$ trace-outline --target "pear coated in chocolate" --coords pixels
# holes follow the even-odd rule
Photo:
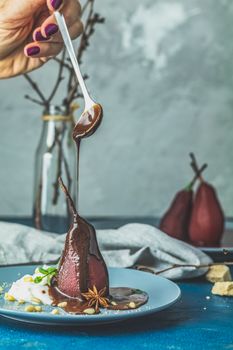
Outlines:
[[[206,182],[202,181],[199,186],[196,193],[193,205],[192,215],[191,216],[189,228],[189,237],[192,243],[199,246],[218,246],[220,242],[224,229],[224,215],[214,187]]]
[[[73,202],[66,188],[60,179],[61,186],[67,197],[73,218],[73,222],[71,225],[66,237],[64,250],[61,257],[58,269],[57,282],[58,290],[63,294],[72,298],[82,299],[82,293],[87,292],[88,288],[93,289],[93,285],[99,290],[106,288],[106,295],[109,295],[109,280],[107,268],[99,249],[94,227],[78,215]]]

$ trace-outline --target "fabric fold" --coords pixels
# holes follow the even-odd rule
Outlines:
[[[100,248],[108,266],[115,267],[133,267],[137,265],[143,265],[149,268],[155,272],[168,268],[175,264],[194,265],[207,265],[212,262],[211,258],[199,249],[169,236],[153,226],[134,223],[125,225],[117,229],[97,230],[97,236]],[[65,234],[59,235],[53,233],[41,231],[23,225],[0,222],[0,264],[5,265],[9,264],[33,262],[42,261],[46,263],[53,261],[58,261],[62,251],[65,238]],[[209,268],[180,267],[167,271],[161,275],[170,279],[192,278],[201,275],[206,272]]]

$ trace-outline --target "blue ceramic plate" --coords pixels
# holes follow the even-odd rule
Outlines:
[[[162,277],[156,276],[152,274],[135,270],[119,268],[109,268],[110,284],[111,287],[129,287],[141,289],[149,294],[149,302],[138,309],[122,311],[106,310],[101,310],[101,313],[97,315],[70,315],[66,313],[61,309],[59,315],[55,315],[51,314],[52,307],[48,306],[43,306],[43,312],[39,313],[32,313],[24,312],[25,305],[18,305],[17,302],[4,301],[4,292],[8,290],[12,282],[17,280],[21,276],[25,274],[32,274],[35,269],[35,265],[28,266],[0,267],[0,284],[4,286],[4,291],[0,297],[0,315],[9,318],[19,321],[40,324],[63,325],[88,325],[110,323],[116,322],[157,312],[168,307],[177,301],[180,296],[180,289],[176,284]]]

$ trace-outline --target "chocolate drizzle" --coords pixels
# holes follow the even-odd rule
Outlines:
[[[66,237],[65,246],[59,264],[57,276],[52,279],[49,293],[53,301],[53,306],[58,306],[63,302],[63,307],[66,312],[77,314],[86,314],[88,310],[94,313],[99,313],[99,307],[103,306],[113,310],[122,310],[135,309],[146,303],[148,299],[148,295],[144,292],[135,289],[122,287],[109,289],[109,280],[107,268],[104,260],[99,249],[94,227],[84,219],[78,215],[75,205],[68,191],[61,178],[59,180],[62,189],[66,196],[73,219],[73,221]],[[76,124],[73,131],[73,138],[76,143],[79,157],[81,139],[89,136],[93,134],[101,123],[102,117],[102,108],[99,104],[95,104],[92,108],[83,113],[81,117]],[[97,299],[101,301],[100,296],[105,297],[106,302],[95,302],[97,294]],[[96,292],[93,299],[92,289]],[[91,300],[86,300],[91,295]]]

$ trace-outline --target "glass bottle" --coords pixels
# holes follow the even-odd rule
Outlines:
[[[76,146],[72,138],[72,132],[74,124],[73,116],[65,114],[65,109],[60,107],[50,106],[49,110],[44,112],[42,117],[43,123],[42,131],[39,143],[36,151],[35,160],[34,190],[33,211],[34,224],[36,228],[43,230],[60,233],[66,232],[68,228],[70,218],[67,203],[58,182],[60,175],[68,188],[75,202],[77,197],[77,185]]]

